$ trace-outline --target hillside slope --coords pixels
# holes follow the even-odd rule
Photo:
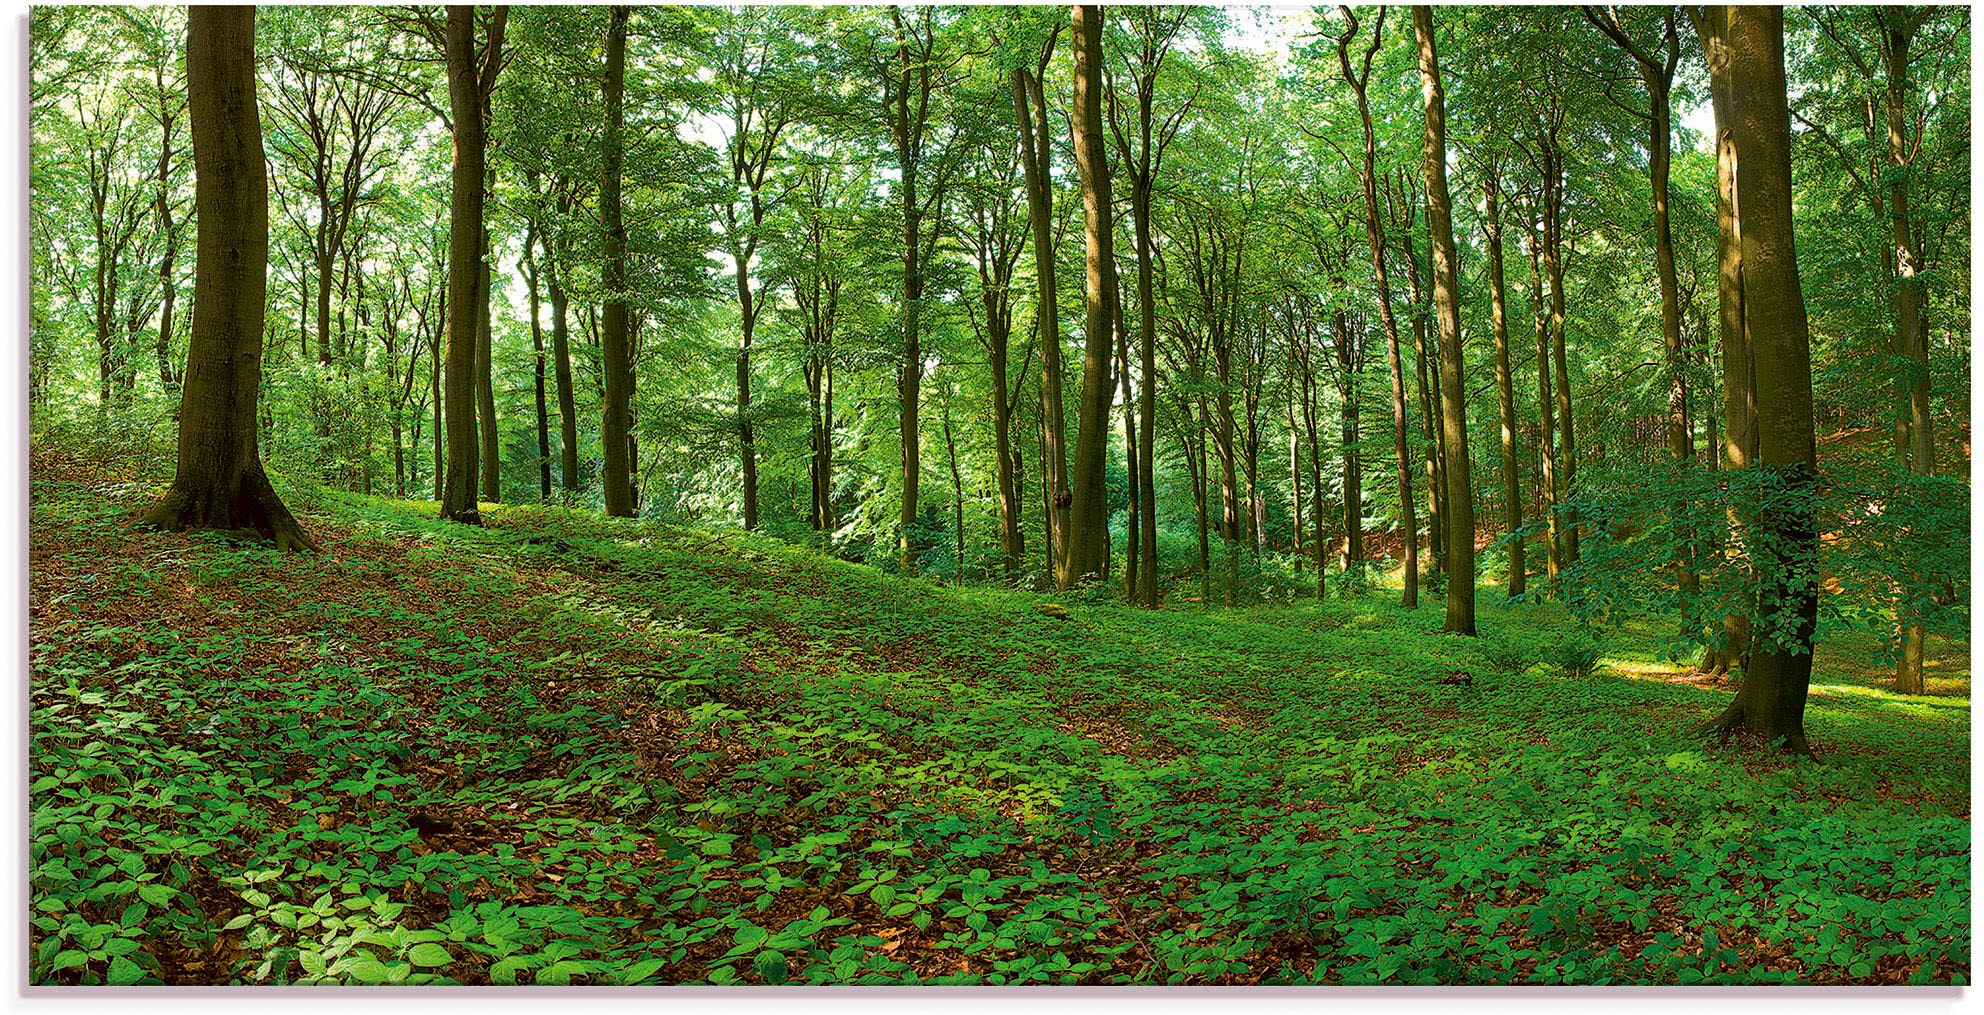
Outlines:
[[[491,507],[486,530],[432,522],[431,506],[330,498],[301,512],[324,552],[287,556],[213,537],[133,534],[126,523],[155,488],[46,464],[32,479],[31,704],[33,982],[641,982],[1963,982],[1969,973],[1968,700],[1897,697],[1845,683],[1820,688],[1808,720],[1820,764],[1706,745],[1688,735],[1728,691],[1621,676],[1660,667],[1619,638],[1590,678],[1563,677],[1555,661],[1573,628],[1551,607],[1482,610],[1482,642],[1438,636],[1436,610],[1405,614],[1376,599],[1230,614],[1135,610],[900,578],[742,534],[678,530],[532,506]]]

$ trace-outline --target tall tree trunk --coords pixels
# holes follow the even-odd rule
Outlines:
[[[1502,223],[1500,209],[1499,167],[1491,161],[1483,170],[1483,188],[1485,200],[1484,232],[1487,246],[1499,419],[1501,428],[1500,446],[1505,525],[1509,540],[1506,587],[1509,598],[1525,595],[1527,577],[1524,539],[1520,535],[1523,519],[1516,440],[1517,424],[1508,335]]]
[[[1457,261],[1446,172],[1444,92],[1440,74],[1431,7],[1418,4],[1413,11],[1425,105],[1424,171],[1427,184],[1428,222],[1433,250],[1433,295],[1439,331],[1440,379],[1443,472],[1448,483],[1446,501],[1446,562],[1449,575],[1445,632],[1475,635],[1474,509],[1466,425],[1466,396],[1458,319]]]
[[[1107,563],[1106,445],[1113,390],[1110,377],[1114,303],[1117,295],[1112,246],[1111,193],[1103,131],[1101,100],[1103,90],[1102,7],[1078,4],[1071,8],[1071,28],[1074,39],[1074,147],[1084,209],[1086,303],[1084,372],[1072,480],[1068,561],[1056,580],[1062,589],[1102,575]]]
[[[1380,8],[1360,73],[1353,70],[1348,47],[1357,30],[1354,21],[1339,42],[1339,59],[1343,76],[1355,92],[1363,133],[1363,147],[1360,179],[1364,202],[1367,237],[1375,276],[1381,322],[1386,336],[1391,386],[1395,449],[1404,546],[1402,607],[1416,610],[1418,603],[1418,549],[1416,512],[1412,492],[1412,463],[1407,438],[1407,410],[1398,324],[1393,312],[1385,256],[1386,244],[1377,193],[1375,135],[1368,100],[1371,57],[1381,40],[1385,8]]]
[[[1680,469],[1691,465],[1694,455],[1692,432],[1688,421],[1685,356],[1681,338],[1681,312],[1669,212],[1669,190],[1671,135],[1671,84],[1680,57],[1675,13],[1671,8],[1663,12],[1662,53],[1658,55],[1634,42],[1616,8],[1601,13],[1597,8],[1585,7],[1585,16],[1616,42],[1636,62],[1649,97],[1649,176],[1654,224],[1656,270],[1661,297],[1663,347],[1668,396],[1666,427],[1670,451]],[[1698,579],[1691,555],[1692,534],[1684,525],[1690,506],[1683,500],[1673,507],[1683,546],[1677,569],[1677,586],[1684,599],[1692,600],[1698,590]]]
[[[476,494],[477,447],[475,389],[477,338],[481,304],[480,239],[484,208],[485,134],[477,76],[473,6],[448,7],[445,46],[454,141],[454,160],[451,181],[447,358],[445,402],[447,457],[440,517],[470,524],[481,524]]]
[[[256,91],[253,6],[195,7],[190,9],[186,58],[198,222],[193,320],[185,382],[181,392],[175,478],[164,498],[140,519],[144,526],[167,529],[255,529],[281,549],[312,550],[312,543],[275,492],[262,467],[256,443],[268,252],[267,179]]]
[[[602,433],[605,509],[607,516],[634,517],[636,513],[633,485],[631,446],[631,403],[635,383],[628,330],[625,254],[627,240],[621,210],[621,177],[623,154],[623,96],[628,7],[611,7],[606,45],[606,76],[604,86],[604,127],[602,171],[599,193],[600,214],[605,234],[602,285],[605,292],[601,323],[602,369],[605,387]]]
[[[1131,603],[1142,603],[1140,548],[1140,529],[1142,516],[1140,467],[1141,463],[1138,444],[1136,405],[1131,388],[1128,333],[1119,296],[1114,307],[1117,341],[1117,366],[1124,409],[1124,430],[1129,510],[1126,517],[1125,600]]]
[[[1068,513],[1073,498],[1067,482],[1063,366],[1055,260],[1053,200],[1049,119],[1041,78],[1054,47],[1050,37],[1035,69],[1017,68],[1011,73],[1016,117],[1019,128],[1021,163],[1025,178],[1038,294],[1035,311],[1042,357],[1041,384],[1042,481],[1046,546],[1051,568],[1065,557]]]
[[[444,290],[437,331],[430,342],[430,402],[432,413],[432,435],[434,499],[438,502],[445,502],[445,459],[441,354],[446,337],[446,299]]]
[[[1718,310],[1719,343],[1723,369],[1724,434],[1722,450],[1724,471],[1742,470],[1758,461],[1757,396],[1753,355],[1746,325],[1742,230],[1738,190],[1739,162],[1735,131],[1732,54],[1727,35],[1727,7],[1707,4],[1694,14],[1710,74],[1711,96],[1717,132]],[[1749,611],[1726,612],[1719,633],[1705,652],[1698,669],[1708,673],[1726,673],[1733,667],[1744,667],[1750,648],[1751,615]],[[1745,538],[1745,521],[1732,504],[1729,513],[1731,551],[1738,551]]]
[[[1555,401],[1552,389],[1548,314],[1543,270],[1541,266],[1541,239],[1531,216],[1525,216],[1530,268],[1530,293],[1536,341],[1536,356],[1539,402],[1539,482],[1540,510],[1545,524],[1544,539],[1546,575],[1554,584],[1562,568],[1562,543],[1561,518],[1558,506],[1562,498],[1556,470],[1555,429]]]
[[[1926,338],[1922,322],[1922,252],[1913,229],[1910,181],[1913,158],[1907,136],[1910,51],[1915,31],[1930,12],[1900,7],[1876,9],[1883,63],[1889,155],[1888,196],[1896,319],[1893,354],[1908,364],[1907,374],[1898,384],[1897,458],[1904,470],[1928,477],[1936,472],[1932,422],[1929,413],[1930,384]],[[1896,613],[1901,635],[1894,688],[1902,694],[1922,694],[1925,688],[1923,659],[1926,630],[1907,601],[1912,593],[1905,591]]]
[[[1772,619],[1770,631],[1755,642],[1740,690],[1715,727],[1723,734],[1745,732],[1781,742],[1788,752],[1810,753],[1802,722],[1810,680],[1818,601],[1818,545],[1815,511],[1808,500],[1817,482],[1809,335],[1793,240],[1789,118],[1784,75],[1782,8],[1729,6],[1724,13],[1737,172],[1745,327],[1755,361],[1760,465],[1783,495],[1760,509],[1755,520],[1763,574],[1758,615]]]
[[[1408,226],[1401,240],[1406,264],[1413,319],[1412,324],[1414,354],[1415,392],[1419,410],[1421,436],[1424,448],[1428,504],[1427,528],[1435,571],[1445,572],[1446,568],[1445,543],[1445,485],[1442,470],[1442,431],[1440,422],[1441,408],[1438,398],[1438,364],[1428,346],[1427,292],[1418,270],[1413,240]]]
[[[1561,457],[1558,463],[1558,504],[1575,495],[1576,451],[1573,411],[1566,352],[1566,320],[1562,242],[1563,233],[1562,212],[1564,193],[1562,156],[1554,132],[1544,137],[1545,162],[1543,259],[1549,285],[1550,358],[1554,369],[1554,392],[1557,402],[1557,422],[1561,440]],[[1579,558],[1578,518],[1574,508],[1563,511],[1560,552],[1565,562],[1574,564]]]

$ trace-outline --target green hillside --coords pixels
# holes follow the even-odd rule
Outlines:
[[[1479,641],[1439,635],[1436,608],[1403,614],[1385,597],[1236,612],[1148,611],[896,577],[740,532],[690,531],[538,507],[490,506],[485,530],[432,521],[433,505],[332,497],[301,508],[322,554],[285,554],[208,535],[135,534],[127,523],[157,489],[43,459],[32,482],[32,972],[35,982],[959,983],[1964,982],[1969,974],[1968,697],[1967,646],[1937,644],[1930,698],[1875,691],[1822,645],[1808,719],[1818,761],[1709,745],[1690,734],[1730,693],[1658,662],[1654,636],[1607,635],[1589,677],[1575,675],[1583,635],[1553,607],[1485,608]]]

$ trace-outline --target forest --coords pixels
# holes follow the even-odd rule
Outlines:
[[[29,26],[28,970],[31,984],[1966,984],[1970,969],[1969,20],[1962,6],[471,6],[35,7]]]

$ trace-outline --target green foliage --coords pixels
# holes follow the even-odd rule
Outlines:
[[[1221,611],[1143,611],[1072,599],[1051,616],[1039,596],[895,578],[767,538],[616,522],[556,508],[490,506],[483,530],[432,521],[427,510],[327,493],[309,521],[325,552],[290,556],[210,538],[133,535],[121,520],[152,491],[55,470],[34,482],[37,561],[30,697],[30,978],[37,983],[1392,983],[1963,982],[1969,971],[1967,703],[1949,698],[1899,699],[1838,680],[1824,659],[1808,723],[1825,763],[1768,761],[1688,735],[1728,692],[1622,678],[1610,667],[1649,667],[1660,637],[1638,626],[1608,633],[1606,665],[1554,604],[1484,609],[1479,640],[1438,635],[1432,612],[1402,613],[1386,594]],[[1475,687],[1439,686],[1453,670],[1476,670]]]

